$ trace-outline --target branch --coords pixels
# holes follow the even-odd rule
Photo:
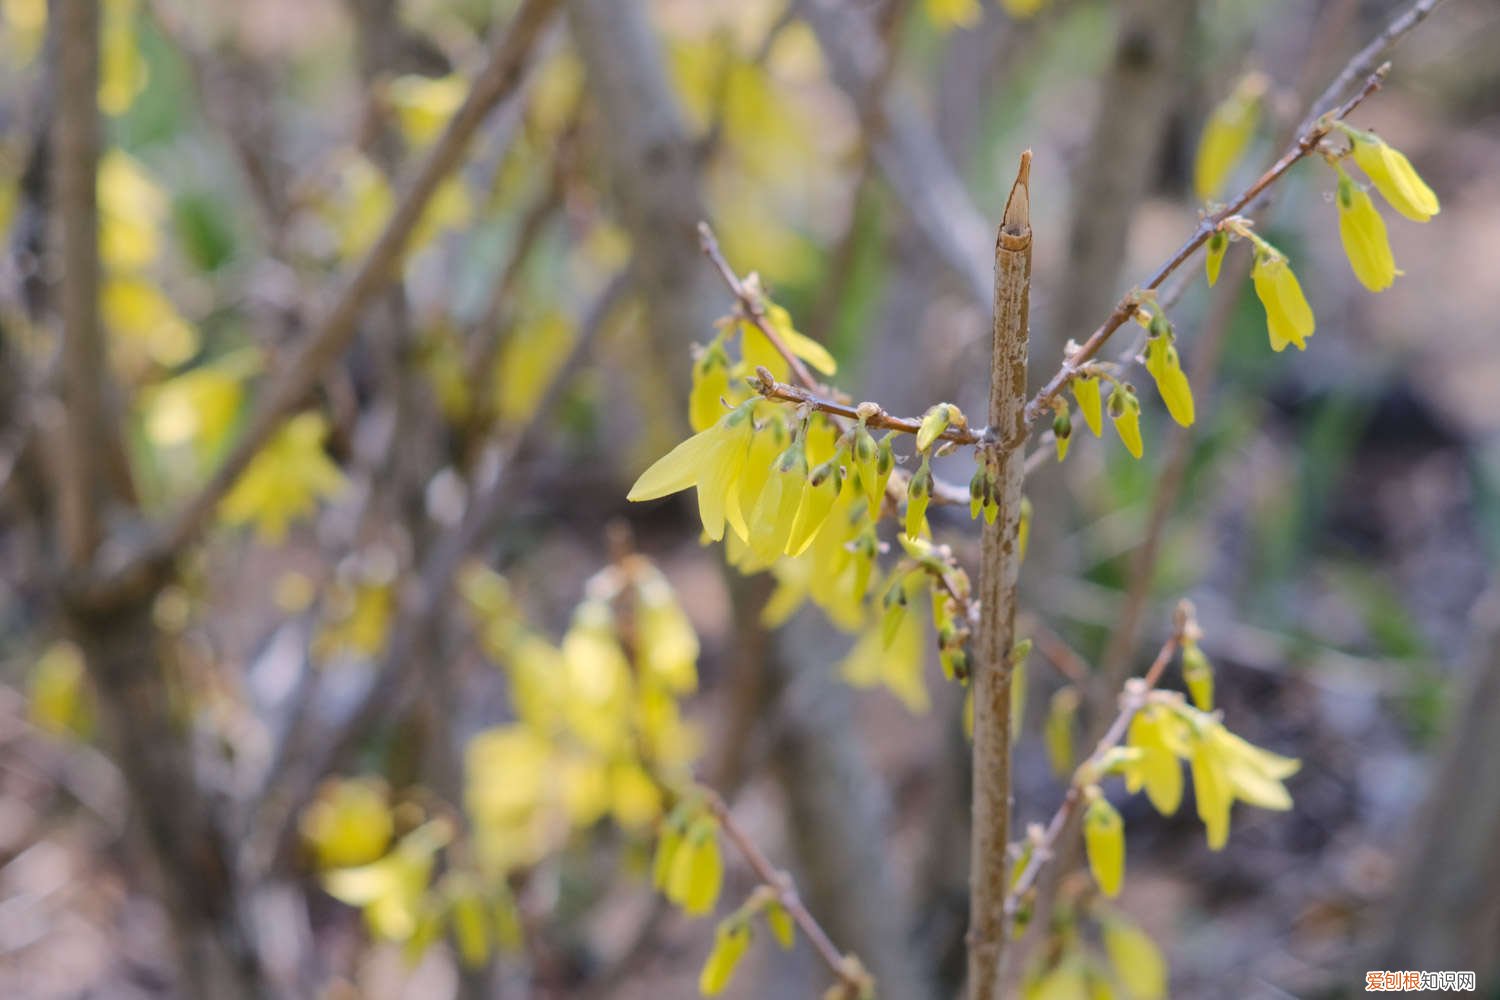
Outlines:
[[[100,265],[96,176],[100,152],[99,114],[95,97],[99,76],[99,14],[96,3],[73,0],[53,5],[57,13],[58,107],[54,136],[57,164],[57,213],[60,218],[61,254],[58,297],[62,323],[61,369],[62,423],[62,453],[56,456],[59,529],[66,562],[75,567],[88,564],[104,537],[106,508],[113,499],[130,497],[128,466],[112,404],[114,395],[99,312]]]
[[[988,420],[997,444],[984,456],[999,492],[999,517],[983,526],[978,600],[980,613],[971,684],[973,693],[972,818],[970,861],[970,903],[967,970],[970,1000],[996,1000],[1001,996],[1000,965],[1006,942],[1004,901],[1008,880],[1007,850],[1009,841],[1011,785],[1011,708],[1017,584],[1021,560],[1019,532],[1024,474],[1025,399],[1032,245],[1029,211],[1029,179],[1031,152],[1023,152],[1019,170],[1004,211],[994,250],[994,303]]]
[[[377,239],[319,327],[263,393],[244,433],[201,489],[172,518],[158,542],[116,577],[127,584],[131,572],[170,558],[204,530],[223,496],[290,416],[301,407],[325,370],[340,357],[356,336],[358,321],[369,303],[397,273],[412,234],[438,187],[457,169],[473,136],[494,107],[518,89],[535,43],[550,20],[559,0],[526,0],[491,50],[490,59],[472,83],[469,93],[426,158]]]
[[[766,337],[773,347],[784,359],[799,382],[809,390],[824,392],[828,390],[811,373],[799,357],[793,354],[766,318],[760,294],[749,283],[740,279],[726,260],[712,230],[705,221],[698,224],[699,241],[703,252],[713,264],[735,298],[737,311],[742,318],[754,324]]]
[[[869,975],[853,957],[843,955],[804,904],[789,873],[777,869],[736,821],[726,802],[715,790],[702,788],[707,805],[728,837],[746,860],[760,881],[775,894],[776,899],[802,930],[821,959],[850,992],[851,996],[860,997],[871,983]]]
[[[1061,804],[1047,825],[1039,841],[1035,844],[1030,858],[1009,889],[1005,901],[1006,919],[1013,919],[1023,899],[1035,885],[1042,870],[1054,854],[1059,839],[1082,799],[1078,776],[1099,762],[1107,752],[1122,741],[1135,714],[1145,703],[1147,694],[1157,685],[1183,638],[1195,625],[1191,603],[1181,601],[1174,616],[1173,630],[1142,679],[1128,683],[1120,698],[1120,711],[1091,754],[1075,769],[1074,778]]]
[[[1311,153],[1332,129],[1332,123],[1344,119],[1380,87],[1388,70],[1388,65],[1381,65],[1368,79],[1360,91],[1334,111],[1319,117],[1273,165],[1230,203],[1202,220],[1190,238],[1140,287],[1132,290],[1122,297],[1110,315],[1077,350],[1070,354],[1053,376],[1025,407],[1025,422],[1028,429],[1049,409],[1052,401],[1073,379],[1085,363],[1093,359],[1114,333],[1133,316],[1143,300],[1143,293],[1156,290],[1204,244],[1226,219],[1241,212],[1264,191],[1282,177],[1292,166]]]
[[[757,390],[764,398],[789,402],[809,407],[813,410],[852,420],[863,419],[867,427],[894,431],[915,435],[920,431],[921,420],[894,416],[877,404],[869,402],[851,405],[824,398],[811,391],[776,381],[769,370],[760,366],[757,370]],[[985,440],[983,433],[963,428],[950,426],[938,438],[960,445],[978,445]]]

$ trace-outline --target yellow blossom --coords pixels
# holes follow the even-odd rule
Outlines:
[[[1337,193],[1340,238],[1347,257],[1358,280],[1370,291],[1378,292],[1390,286],[1398,273],[1384,223],[1368,193],[1361,188],[1340,168]]]
[[[1285,256],[1276,251],[1258,247],[1252,275],[1255,290],[1266,313],[1270,342],[1274,351],[1280,352],[1290,344],[1295,344],[1300,351],[1306,348],[1305,339],[1314,333],[1315,317]]]
[[[1101,931],[1105,949],[1119,981],[1126,989],[1131,1000],[1160,1000],[1167,996],[1168,972],[1166,961],[1148,935],[1137,926],[1115,913],[1111,913],[1102,923]]]
[[[1074,397],[1092,433],[1097,437],[1102,435],[1102,403],[1098,376],[1079,375],[1072,380],[1071,385]]]
[[[749,926],[742,918],[732,917],[719,925],[716,931],[714,943],[699,977],[699,992],[706,997],[719,995],[728,985],[735,970],[750,944],[751,934]]]
[[[711,427],[694,435],[678,445],[643,472],[627,496],[632,502],[659,498],[696,486],[699,511],[705,533],[714,541],[723,539],[727,503],[746,463],[753,426],[752,413],[753,402],[747,402],[724,416]]]
[[[278,541],[284,537],[289,523],[313,511],[319,500],[337,494],[344,485],[344,476],[323,450],[322,441],[326,434],[326,424],[321,414],[310,412],[296,416],[265,446],[242,474],[223,502],[220,516],[231,525],[255,523],[259,535],[265,540]]]
[[[1194,186],[1199,198],[1205,200],[1216,197],[1252,139],[1259,119],[1262,96],[1269,83],[1262,73],[1250,73],[1239,82],[1234,91],[1212,111],[1200,141],[1194,167]]]
[[[1125,862],[1123,821],[1118,812],[1097,787],[1091,787],[1087,792],[1089,800],[1083,819],[1083,830],[1087,857],[1092,874],[1101,891],[1110,898],[1118,895],[1122,882]]]
[[[1109,397],[1108,406],[1109,412],[1119,437],[1129,453],[1137,460],[1143,456],[1143,446],[1139,423],[1140,406],[1138,399],[1133,390],[1126,386],[1117,385]]]
[[[1436,195],[1415,170],[1406,156],[1372,133],[1346,128],[1345,132],[1352,139],[1354,160],[1395,210],[1412,221],[1425,222],[1440,211],[1440,205]]]
[[[1180,426],[1191,426],[1195,418],[1195,409],[1190,385],[1181,368],[1180,359],[1171,334],[1167,332],[1151,338],[1146,346],[1146,365],[1171,416]]]
[[[1207,242],[1205,256],[1205,267],[1208,284],[1212,288],[1217,282],[1229,241],[1228,237],[1222,230],[1216,229]]]

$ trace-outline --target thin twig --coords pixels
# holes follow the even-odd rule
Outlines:
[[[828,390],[812,374],[800,358],[791,351],[767,319],[760,296],[737,276],[725,257],[712,230],[706,222],[700,222],[698,228],[700,243],[703,252],[713,264],[735,298],[738,310],[742,318],[754,324],[766,337],[773,347],[785,360],[798,381],[807,389],[826,394]]]
[[[1039,842],[1034,845],[1030,858],[1009,889],[1005,903],[1007,920],[1014,917],[1023,899],[1035,884],[1042,870],[1055,852],[1057,842],[1082,799],[1082,790],[1077,778],[1099,762],[1107,752],[1121,742],[1135,713],[1144,705],[1147,693],[1155,688],[1174,655],[1192,621],[1191,606],[1186,601],[1179,603],[1172,632],[1139,682],[1131,682],[1121,694],[1119,712],[1090,755],[1075,770],[1074,778],[1062,802],[1047,825]]]
[[[775,867],[734,818],[727,804],[715,790],[703,788],[706,803],[725,833],[750,866],[760,881],[775,893],[777,900],[802,930],[821,959],[841,982],[857,992],[868,983],[868,977],[860,974],[859,968],[844,956],[804,904],[790,874]]]
[[[1298,162],[1313,151],[1332,129],[1332,122],[1343,120],[1381,86],[1389,67],[1383,65],[1370,75],[1362,89],[1336,110],[1318,119],[1275,163],[1230,203],[1201,220],[1192,236],[1139,288],[1133,289],[1121,298],[1108,318],[1062,364],[1058,370],[1026,406],[1026,425],[1030,427],[1077,374],[1084,364],[1092,359],[1119,328],[1134,315],[1143,301],[1143,293],[1156,290],[1202,246],[1226,219],[1239,213]]]
[[[901,432],[916,436],[921,426],[921,420],[894,416],[877,404],[867,403],[851,405],[825,398],[811,391],[777,381],[768,369],[760,366],[757,370],[758,383],[755,388],[764,398],[780,400],[806,406],[817,411],[852,420],[863,419],[867,427]],[[938,438],[961,445],[978,445],[984,440],[983,434],[964,427],[949,426]]]

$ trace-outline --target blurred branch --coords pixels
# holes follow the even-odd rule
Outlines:
[[[130,499],[129,473],[115,408],[116,391],[111,379],[99,307],[101,269],[98,242],[97,170],[100,154],[101,130],[96,99],[99,77],[99,12],[96,4],[74,0],[61,0],[57,5],[58,106],[54,137],[57,176],[56,211],[60,219],[61,253],[57,299],[62,320],[61,381],[64,450],[56,456],[59,529],[65,560],[72,567],[86,566],[105,537],[107,508],[113,501]]]
[[[397,273],[411,236],[438,187],[458,167],[473,136],[493,108],[518,88],[531,53],[559,0],[526,0],[493,46],[488,63],[475,78],[464,101],[419,168],[378,237],[320,325],[261,394],[247,427],[202,488],[172,516],[161,536],[150,547],[104,581],[105,592],[130,587],[142,574],[148,575],[206,529],[217,505],[258,453],[305,400],[323,372],[342,354],[357,334],[357,324],[366,307]]]
[[[268,797],[277,797],[262,825],[271,837],[274,856],[281,856],[290,844],[299,810],[310,799],[322,777],[339,768],[375,724],[405,703],[422,662],[421,653],[440,613],[447,605],[447,596],[460,566],[479,550],[526,483],[524,468],[551,422],[568,386],[586,361],[618,304],[623,300],[630,280],[625,272],[615,276],[588,311],[572,349],[556,371],[525,425],[512,438],[498,464],[497,477],[470,502],[458,527],[434,540],[417,580],[403,592],[384,653],[370,683],[352,711],[327,730],[320,745],[295,757],[282,753],[264,785]]]

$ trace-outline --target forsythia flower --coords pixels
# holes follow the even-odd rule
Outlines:
[[[1208,240],[1205,258],[1205,266],[1207,281],[1210,287],[1214,286],[1218,279],[1223,261],[1229,242],[1228,236],[1221,230],[1215,230]]]
[[[736,915],[724,921],[716,929],[714,944],[699,977],[699,991],[704,996],[717,996],[727,987],[737,966],[748,948],[751,940],[750,924]]]
[[[1102,436],[1102,408],[1099,381],[1098,376],[1078,376],[1073,379],[1071,384],[1074,397],[1092,433],[1097,437]]]
[[[1131,1000],[1160,1000],[1167,996],[1168,974],[1167,964],[1151,939],[1137,926],[1112,912],[1103,922],[1101,929],[1104,946],[1121,985],[1125,987]]]
[[[1172,418],[1181,426],[1191,426],[1195,418],[1195,409],[1190,385],[1181,368],[1179,356],[1169,327],[1164,322],[1159,326],[1153,321],[1153,329],[1157,331],[1146,343],[1146,368],[1153,378],[1160,394]]]
[[[1299,350],[1305,349],[1305,338],[1314,334],[1315,318],[1296,278],[1283,255],[1276,251],[1258,247],[1252,274],[1255,291],[1266,313],[1270,342],[1274,351],[1280,352],[1290,344],[1295,344]]]
[[[1126,787],[1133,793],[1144,787],[1153,806],[1163,815],[1173,815],[1180,804],[1183,787],[1182,772],[1178,756],[1187,752],[1187,743],[1180,730],[1185,728],[1181,720],[1157,706],[1148,706],[1134,714],[1127,735],[1129,747],[1139,751],[1139,755],[1125,770]]]
[[[1345,127],[1346,133],[1352,141],[1354,159],[1384,197],[1397,212],[1414,221],[1425,222],[1440,211],[1438,197],[1417,173],[1406,156],[1386,143],[1376,135]]]
[[[1357,279],[1370,291],[1378,292],[1390,286],[1398,273],[1384,224],[1368,193],[1359,186],[1339,167],[1337,201],[1341,242]]]
[[[1116,385],[1108,400],[1108,409],[1116,430],[1128,452],[1136,459],[1141,459],[1143,452],[1143,446],[1139,424],[1140,405],[1136,394],[1128,386]]]
[[[1124,862],[1124,842],[1123,821],[1118,812],[1097,787],[1091,787],[1086,794],[1090,799],[1082,822],[1086,851],[1091,871],[1102,892],[1111,898],[1118,895],[1123,880]]]
[[[288,523],[316,509],[318,499],[336,494],[345,485],[342,473],[323,451],[322,442],[327,429],[323,417],[316,413],[305,413],[291,419],[271,440],[244,471],[223,502],[220,515],[231,524],[255,523],[262,538],[277,541],[284,537]]]
[[[752,553],[763,562],[769,563],[788,548],[808,480],[808,467],[803,438],[799,434],[773,465],[770,477],[762,489],[748,522],[750,530],[749,542]]]
[[[705,533],[714,541],[723,539],[726,516],[742,536],[748,535],[736,490],[742,471],[746,467],[753,428],[753,400],[730,412],[709,428],[683,441],[643,472],[628,494],[629,501],[641,501],[659,498],[696,486],[699,511]]]
[[[1051,698],[1048,715],[1044,727],[1044,740],[1049,762],[1055,774],[1062,778],[1068,776],[1072,769],[1075,755],[1073,741],[1075,720],[1080,700],[1077,689],[1070,685],[1058,689]]]
[[[718,842],[718,820],[704,813],[691,823],[670,854],[664,890],[669,900],[680,904],[688,915],[702,915],[712,910],[717,900],[722,882],[722,862]]]
[[[1262,73],[1251,73],[1242,79],[1231,94],[1214,109],[1206,125],[1198,147],[1194,173],[1195,191],[1200,199],[1206,200],[1216,196],[1253,137],[1259,118],[1261,99],[1269,82]]]
[[[694,432],[700,432],[714,425],[725,414],[721,400],[727,396],[730,388],[729,360],[719,341],[713,341],[694,365],[689,407],[690,424]]]

